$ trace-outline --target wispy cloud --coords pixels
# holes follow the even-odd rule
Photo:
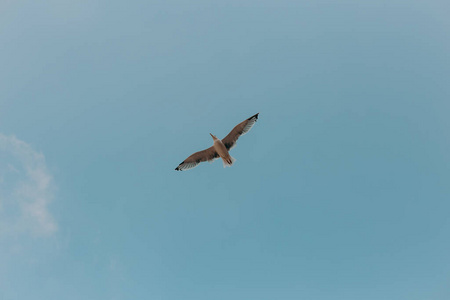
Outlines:
[[[37,236],[49,236],[56,232],[57,228],[57,224],[48,209],[48,207],[54,197],[54,187],[53,179],[47,168],[44,155],[36,151],[28,144],[18,139],[14,136],[7,136],[0,133],[0,235],[31,234]]]

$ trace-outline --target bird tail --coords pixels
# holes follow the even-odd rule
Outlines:
[[[227,167],[231,167],[236,160],[236,159],[230,156],[229,157],[228,159],[223,159],[223,164],[224,168]]]

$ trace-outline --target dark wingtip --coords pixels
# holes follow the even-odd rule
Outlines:
[[[184,161],[180,163],[178,167],[177,165],[177,168],[174,169],[178,171],[182,171],[183,170],[179,169],[180,165],[184,163]]]
[[[259,119],[258,118],[259,113],[258,113],[254,115],[247,119],[247,120],[251,120],[253,118]]]

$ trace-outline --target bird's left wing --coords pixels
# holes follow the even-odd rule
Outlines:
[[[191,169],[195,167],[202,162],[207,161],[211,161],[219,157],[218,153],[215,151],[214,147],[210,147],[210,148],[197,152],[191,155],[181,163],[179,165],[175,170],[180,171]]]
[[[235,146],[238,139],[241,135],[243,135],[249,131],[257,121],[259,113],[257,113],[251,117],[235,126],[229,134],[223,139],[222,138],[222,142],[228,150],[232,149]]]

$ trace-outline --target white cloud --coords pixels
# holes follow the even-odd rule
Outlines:
[[[36,151],[29,145],[13,136],[6,136],[0,133],[0,236],[8,235],[27,234],[31,234],[35,236],[49,236],[56,232],[57,228],[57,224],[48,209],[48,207],[54,197],[54,188],[53,179],[47,168],[44,155]]]

